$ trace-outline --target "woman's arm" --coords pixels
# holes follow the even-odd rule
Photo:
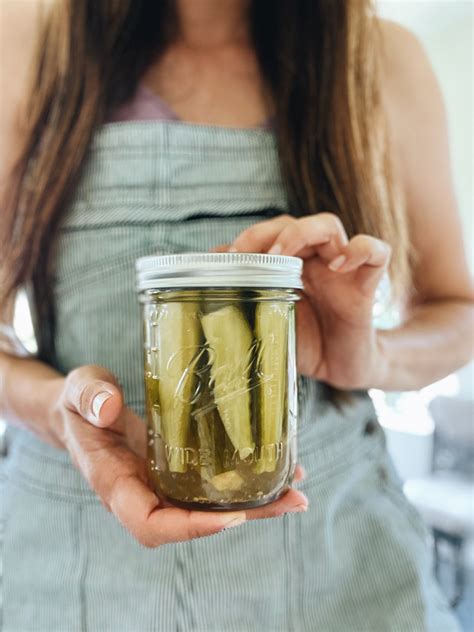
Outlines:
[[[379,370],[374,373],[374,379],[366,386],[389,391],[417,390],[442,378],[465,365],[473,358],[473,327],[474,323],[472,301],[456,299],[450,300],[445,298],[438,301],[424,302],[412,311],[412,315],[398,328],[378,332],[377,336],[380,355]]]
[[[51,1],[22,2],[17,0],[2,0],[0,11],[0,200],[5,193],[10,171],[16,159],[22,140],[22,127],[21,122],[31,62],[39,26]],[[0,417],[12,423],[22,423],[46,441],[60,447],[58,432],[51,427],[49,413],[50,385],[60,377],[55,371],[32,358],[16,357],[25,354],[14,337],[12,325],[13,315],[13,300],[0,304]]]
[[[440,89],[424,51],[414,36],[404,29],[392,23],[385,22],[382,26],[385,44],[384,69],[384,97],[389,120],[395,171],[400,181],[410,222],[411,239],[416,257],[414,272],[414,294],[405,314],[405,322],[396,329],[379,332],[378,336],[382,359],[380,372],[372,385],[387,390],[404,390],[420,388],[459,368],[472,358],[474,314],[473,301],[473,288],[465,255],[462,228],[457,208],[451,169],[446,114]]]
[[[417,257],[413,273],[413,288],[409,288],[410,304],[406,305],[403,325],[389,331],[376,331],[373,326],[373,305],[376,290],[390,259],[389,245],[369,235],[355,235],[349,240],[344,227],[333,213],[320,213],[299,219],[283,216],[256,224],[240,234],[231,245],[232,250],[246,252],[270,252],[303,257],[304,261],[304,292],[297,308],[297,352],[299,373],[343,389],[363,389],[376,387],[387,390],[407,390],[420,388],[461,367],[472,357],[473,291],[465,256],[461,226],[457,211],[450,169],[446,119],[440,92],[424,53],[415,38],[402,29],[389,23],[382,23],[384,49],[382,93],[389,121],[395,181],[403,195],[407,210],[412,244]],[[230,245],[221,245],[217,250],[226,251]]]
[[[21,144],[22,128],[22,117],[28,116],[24,109],[24,104],[38,32],[47,11],[53,0],[36,0],[32,2],[24,2],[20,0],[1,0],[0,5],[0,198],[3,196],[10,171],[18,155],[18,151]]]
[[[59,383],[63,379],[56,371],[32,358],[20,358],[1,352],[0,357],[0,417],[12,424],[20,425],[33,432],[43,440],[56,447],[62,448],[61,430],[57,423],[57,419],[52,415],[52,406],[57,398]]]

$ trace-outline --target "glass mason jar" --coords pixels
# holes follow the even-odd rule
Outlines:
[[[138,287],[143,308],[145,381],[148,442],[147,462],[150,481],[155,490],[176,505],[198,509],[230,509],[247,508],[269,503],[286,491],[293,478],[296,455],[297,381],[296,379],[294,306],[298,296],[295,290],[301,288],[302,261],[298,258],[272,255],[228,253],[153,256],[137,260]]]

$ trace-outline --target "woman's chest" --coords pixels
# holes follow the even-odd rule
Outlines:
[[[229,46],[210,50],[192,50],[177,44],[164,53],[158,62],[149,68],[141,81],[166,104],[179,120],[198,124],[215,125],[236,128],[255,128],[268,121],[270,115],[255,51],[245,46]]]

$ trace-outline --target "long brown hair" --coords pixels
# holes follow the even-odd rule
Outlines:
[[[401,281],[408,279],[408,244],[405,218],[393,201],[388,166],[388,153],[380,95],[377,62],[380,50],[377,23],[369,0],[251,0],[249,23],[263,79],[272,104],[282,177],[286,185],[290,210],[297,215],[330,211],[338,214],[350,236],[358,232],[379,236],[391,244],[393,251],[392,276]],[[51,362],[54,337],[54,306],[50,297],[54,271],[54,238],[85,161],[93,133],[112,110],[132,96],[144,71],[159,55],[176,33],[172,0],[61,0],[53,9],[40,35],[28,107],[26,142],[11,176],[1,224],[0,261],[3,278],[0,301],[12,296],[16,289],[31,282],[39,321],[39,357]]]

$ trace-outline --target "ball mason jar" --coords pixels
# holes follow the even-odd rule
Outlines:
[[[229,253],[219,254],[210,253],[142,257],[137,262],[138,289],[143,310],[144,338],[144,364],[148,442],[147,463],[150,482],[156,492],[178,506],[197,509],[230,510],[253,507],[273,501],[288,489],[294,473],[296,454],[297,390],[295,355],[295,303],[301,286],[302,261],[298,258],[272,255]]]

